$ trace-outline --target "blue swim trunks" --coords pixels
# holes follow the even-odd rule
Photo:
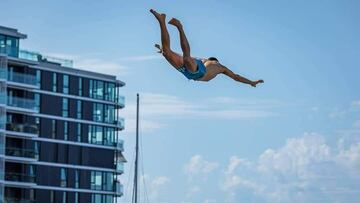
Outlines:
[[[197,80],[201,78],[205,75],[206,71],[206,67],[205,66],[200,59],[195,59],[197,64],[197,70],[196,72],[192,72],[188,70],[185,66],[179,68],[178,71],[180,71],[184,76],[190,80]]]

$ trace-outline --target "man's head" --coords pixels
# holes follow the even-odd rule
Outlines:
[[[213,61],[219,62],[217,58],[213,57],[209,57],[208,60]]]

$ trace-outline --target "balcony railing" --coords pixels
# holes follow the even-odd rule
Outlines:
[[[37,125],[33,124],[29,124],[11,123],[7,123],[6,126],[6,130],[18,132],[25,133],[35,134],[38,135],[39,133],[39,127]]]
[[[121,108],[125,107],[125,97],[123,96],[119,96],[117,100],[117,104],[121,107],[123,107]]]
[[[124,163],[120,161],[116,162],[116,171],[121,172],[121,173],[124,172]]]
[[[23,108],[31,110],[36,110],[36,104],[34,99],[21,98],[21,97],[8,96],[7,99],[7,105],[10,106],[14,107]]]
[[[22,173],[6,172],[5,175],[5,180],[9,181],[20,182],[26,182],[35,183],[36,179],[36,176],[34,175]]]
[[[36,76],[29,74],[20,73],[16,72],[8,72],[8,76],[7,78],[8,80],[13,82],[22,83],[24,84],[36,86],[37,82],[36,80]]]
[[[10,197],[5,197],[5,199],[4,203],[36,203],[36,201],[35,200],[31,200],[22,198]]]
[[[114,192],[118,194],[119,195],[123,195],[123,186],[119,181],[115,181],[114,188]]]
[[[34,159],[38,158],[39,155],[37,151],[33,149],[26,149],[18,148],[6,147],[6,155],[9,156],[23,157],[28,158],[34,158]]]
[[[122,129],[124,129],[125,125],[125,123],[124,118],[118,118],[118,120],[114,121],[114,124],[118,127]]]
[[[64,59],[56,57],[48,56],[43,55],[37,52],[25,50],[20,50],[19,53],[19,58],[35,61],[47,61],[57,63],[63,66],[69,67],[73,67],[73,62],[72,60]]]
[[[7,79],[7,67],[0,67],[0,78],[5,79]]]
[[[119,139],[116,144],[117,149],[121,151],[125,150],[124,149],[124,141]]]

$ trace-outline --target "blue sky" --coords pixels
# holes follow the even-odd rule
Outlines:
[[[126,96],[126,107],[122,114],[126,120],[126,129],[123,133],[127,160],[132,161],[134,147],[135,96],[138,91],[141,95],[141,130],[144,158],[145,178],[151,202],[165,203],[286,202],[358,202],[360,198],[360,92],[356,91],[360,85],[360,55],[359,1],[196,1],[167,2],[161,1],[56,1],[17,1],[3,0],[0,25],[18,28],[20,32],[28,34],[28,39],[20,43],[23,48],[57,56],[73,59],[76,67],[101,72],[115,74],[127,84],[122,93]],[[192,55],[200,57],[214,56],[235,72],[253,79],[265,79],[265,84],[252,88],[232,81],[223,75],[208,83],[190,82],[168,65],[166,61],[156,54],[153,44],[161,41],[158,24],[149,12],[150,7],[167,13],[169,19],[174,16],[181,20],[191,45]],[[172,49],[180,51],[178,33],[173,27],[169,27]],[[130,169],[130,162],[122,179],[126,188]],[[126,193],[126,202],[130,201],[131,194]]]

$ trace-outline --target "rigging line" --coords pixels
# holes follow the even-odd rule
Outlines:
[[[140,148],[141,160],[140,158],[141,162],[141,168],[143,180],[141,181],[143,181],[144,191],[145,202],[149,203],[149,199],[148,195],[146,182],[145,178],[144,161],[143,144],[143,137],[141,136],[138,137],[140,137],[139,142],[140,140]],[[139,129],[140,133],[140,135],[142,135],[142,133],[141,124]],[[138,123],[140,124],[142,123]]]
[[[135,149],[133,152],[133,156],[131,156],[132,158],[130,164],[131,162],[130,167],[129,174],[128,176],[127,183],[125,191],[124,199],[124,203],[126,203],[127,197],[128,192],[130,192],[130,185],[131,175],[133,174],[131,174],[133,166],[133,164],[132,164],[134,160],[135,156]]]

